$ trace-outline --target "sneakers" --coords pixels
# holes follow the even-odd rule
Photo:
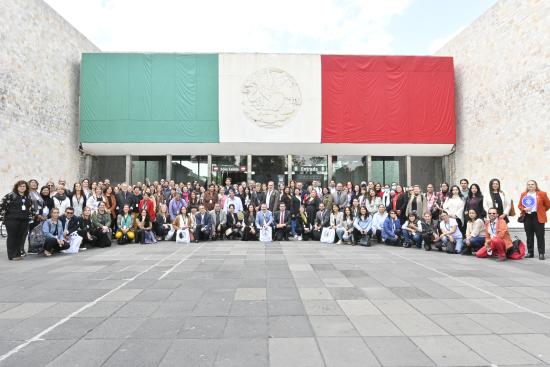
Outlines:
[[[342,240],[339,240],[337,243],[337,245],[341,245],[342,244]]]
[[[88,249],[85,247],[80,247],[79,251],[80,250],[81,251],[85,251]]]
[[[296,237],[298,241],[302,241],[302,236],[296,236]]]

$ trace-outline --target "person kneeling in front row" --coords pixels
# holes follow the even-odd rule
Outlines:
[[[447,253],[460,253],[462,249],[463,243],[463,239],[462,234],[459,229],[457,221],[453,218],[450,218],[448,213],[444,209],[440,215],[441,220],[440,223],[440,238],[443,244],[446,248]]]
[[[513,247],[512,242],[505,219],[499,218],[498,215],[497,209],[493,207],[494,208],[489,208],[488,213],[489,220],[485,225],[486,236],[485,245],[475,253],[477,257],[482,258],[489,256],[496,256],[499,261],[505,261],[508,253]]]
[[[53,208],[50,213],[51,217],[46,221],[42,224],[43,232],[45,237],[44,250],[44,255],[48,257],[57,252],[68,249],[70,247],[69,243],[64,240],[64,235],[63,226],[59,218],[59,208]]]
[[[282,202],[279,205],[279,210],[274,213],[274,217],[275,239],[277,241],[289,241],[290,223],[291,223],[290,216],[290,212],[286,208],[286,204]]]
[[[382,232],[382,237],[384,241],[387,245],[400,246],[400,242],[401,226],[399,219],[398,219],[396,211],[392,209],[389,213],[388,217],[384,221]]]
[[[423,228],[420,219],[415,211],[411,211],[408,215],[408,220],[403,224],[402,228],[402,232],[404,240],[403,247],[409,248],[414,245],[418,248],[421,248],[422,242],[422,235],[421,235]]]
[[[210,214],[206,212],[204,205],[199,205],[199,213],[196,214],[195,243],[197,243],[201,240],[207,241],[210,237],[212,228],[212,218]]]

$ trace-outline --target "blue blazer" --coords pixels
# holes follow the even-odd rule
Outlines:
[[[57,225],[53,224],[51,219],[47,219],[49,220],[44,221],[42,225],[42,229],[43,233],[46,238],[53,238],[59,240],[64,240],[63,226],[61,222],[58,218]],[[54,235],[56,229],[57,227],[57,235]]]
[[[265,214],[265,221],[264,218],[264,213],[261,211],[256,214],[256,227],[259,228],[263,227],[264,224],[267,224],[269,226],[273,225],[273,218],[272,214],[268,209]]]
[[[401,229],[399,218],[394,221],[388,216],[385,220],[383,224],[382,233],[382,237],[385,241],[388,238],[393,238],[397,235],[397,231]]]
[[[195,217],[197,226],[202,225],[208,229],[210,229],[212,225],[212,218],[210,214],[211,213],[205,212],[203,221],[201,223],[201,213],[197,213]]]

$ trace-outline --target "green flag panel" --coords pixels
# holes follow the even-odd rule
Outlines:
[[[185,54],[125,54],[91,53],[82,55],[80,91],[80,140],[86,143],[138,143],[149,142],[156,143],[169,142],[196,143],[219,142],[218,93],[218,55],[206,54],[201,55]]]

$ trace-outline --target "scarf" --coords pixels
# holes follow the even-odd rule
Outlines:
[[[306,213],[301,213],[301,217],[304,224],[306,225],[308,224],[307,217],[305,214]]]
[[[52,197],[57,199],[61,202],[64,201],[67,197],[65,193],[61,194],[57,193]]]

